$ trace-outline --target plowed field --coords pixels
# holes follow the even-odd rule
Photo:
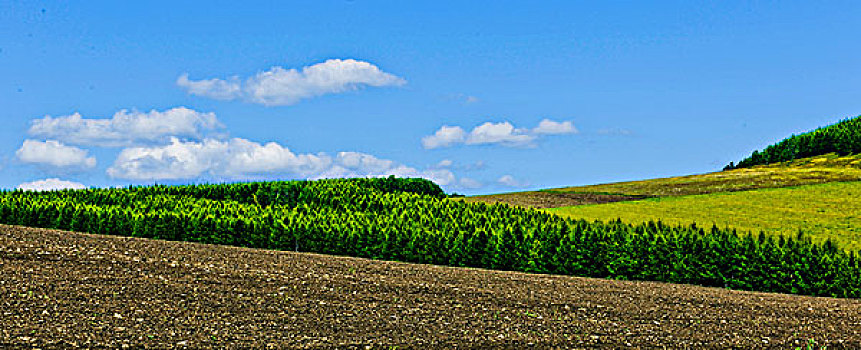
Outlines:
[[[456,348],[463,349],[508,348],[759,348],[794,349],[813,339],[819,346],[828,345],[828,349],[861,348],[861,301],[746,292],[659,283],[615,281],[409,264],[340,257],[92,235],[49,230],[0,226],[0,348],[193,348],[410,349]]]

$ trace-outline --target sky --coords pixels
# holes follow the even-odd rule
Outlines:
[[[502,1],[206,1],[88,2],[0,1],[0,188],[44,189],[397,175],[432,179],[450,193],[479,194],[601,183],[710,172],[787,136],[861,114],[861,37],[857,26],[861,1],[662,1],[658,2]]]

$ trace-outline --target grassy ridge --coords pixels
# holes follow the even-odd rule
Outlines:
[[[727,226],[746,231],[764,231],[769,234],[793,236],[800,230],[806,232],[816,241],[833,240],[838,246],[852,250],[861,250],[861,182],[843,182],[774,189],[767,189],[739,192],[648,199],[640,201],[558,208],[548,211],[566,217],[590,220],[614,220],[618,218],[627,223],[641,223],[657,220],[673,224],[689,224]]]
[[[842,156],[833,153],[820,156],[769,165],[696,175],[594,185],[551,189],[546,191],[557,192],[608,193],[628,195],[639,195],[661,197],[742,191],[766,188],[776,188],[823,183],[861,180],[861,155]]]
[[[502,205],[471,204],[443,199],[427,182],[389,178],[148,187],[47,192],[40,193],[17,191],[0,193],[0,223],[80,231],[84,232],[343,255],[412,262],[607,278],[650,280],[764,291],[840,297],[861,297],[861,263],[855,254],[836,249],[829,241],[819,245],[806,239],[775,239],[736,234],[733,230],[713,228],[707,231],[695,226],[671,226],[659,223],[631,225],[620,222],[601,223],[567,219],[544,212]]]
[[[523,207],[546,208],[554,208],[579,205],[597,204],[636,200],[653,197],[679,196],[751,190],[836,182],[857,181],[861,180],[861,155],[841,156],[832,153],[820,156],[775,164],[704,174],[584,186],[558,188],[539,191],[519,192],[476,196],[463,198],[466,202],[507,203]]]
[[[760,151],[755,151],[748,157],[742,160],[737,164],[728,164],[727,169],[748,167],[787,161],[821,155],[834,152],[841,155],[845,155],[861,153],[861,116],[853,118],[849,118],[828,126],[822,127],[809,132],[791,136]]]

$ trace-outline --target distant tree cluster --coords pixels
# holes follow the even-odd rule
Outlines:
[[[498,204],[470,203],[446,199],[441,189],[428,180],[383,178],[174,186],[160,186],[42,192],[16,191],[0,192],[0,223],[104,234],[330,254],[421,263],[619,279],[648,280],[763,291],[839,297],[861,298],[861,262],[856,254],[835,247],[830,241],[819,245],[803,237],[781,238],[737,234],[734,230],[691,226],[671,226],[656,222],[632,225],[617,221],[606,223],[567,219],[544,212]]]
[[[737,168],[742,168],[788,161],[831,153],[836,153],[840,155],[847,155],[861,153],[861,116],[853,118],[848,118],[837,123],[798,135],[793,135],[760,151],[754,151],[750,156],[735,164],[731,163],[723,169],[727,170]]]

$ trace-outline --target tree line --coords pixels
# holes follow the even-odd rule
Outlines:
[[[845,119],[835,124],[819,128],[809,132],[791,136],[760,151],[755,151],[748,157],[735,164],[731,163],[723,169],[727,170],[737,168],[743,168],[781,162],[833,153],[841,155],[847,155],[861,153],[861,116]]]
[[[446,199],[441,189],[428,180],[388,178],[139,187],[38,192],[15,190],[0,193],[0,223],[115,235],[330,254],[410,262],[604,278],[660,281],[749,290],[840,297],[861,298],[861,267],[856,252],[847,252],[829,242],[818,244],[802,236],[776,239],[765,235],[740,234],[734,230],[716,227],[674,226],[656,222],[632,225],[619,221],[601,222],[567,219],[536,210],[514,207],[504,204],[468,203]]]

